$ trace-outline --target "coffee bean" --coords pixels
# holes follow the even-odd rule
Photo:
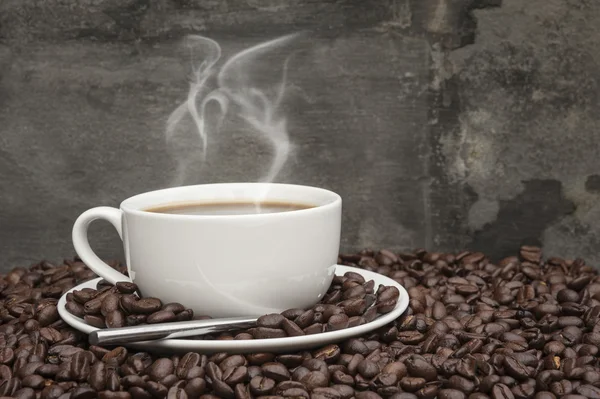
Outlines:
[[[163,323],[172,322],[177,320],[176,314],[169,310],[162,310],[155,312],[146,317],[146,321],[148,324]]]
[[[88,383],[97,391],[103,391],[106,387],[106,367],[105,363],[101,362],[97,362],[90,368],[90,373],[88,379]],[[143,386],[144,381],[142,381]]]
[[[200,363],[200,355],[196,353],[188,352],[181,358],[176,368],[175,374],[178,378],[182,379],[186,378],[186,377],[192,368],[198,366]]]
[[[174,366],[172,360],[165,358],[158,359],[149,367],[148,374],[154,381],[158,381],[174,372]]]
[[[83,318],[85,314],[83,305],[80,304],[74,301],[70,301],[72,302],[67,302],[65,307],[68,312],[78,317]]]
[[[102,316],[86,314],[84,317],[85,322],[90,325],[97,328],[105,328],[106,326],[104,318]]]
[[[283,322],[285,317],[280,314],[269,314],[261,316],[257,320],[257,326],[262,327],[277,329],[281,328]]]
[[[262,372],[264,376],[274,380],[274,381],[279,382],[289,380],[291,376],[287,368],[281,363],[270,362],[264,364],[261,366]]]
[[[530,377],[530,371],[520,362],[512,357],[508,356],[504,358],[504,369],[509,375],[518,380],[523,381]]]
[[[329,383],[327,375],[319,371],[310,371],[300,379],[300,382],[310,391],[318,387],[326,387]]]
[[[466,395],[462,392],[458,390],[454,389],[441,389],[438,393],[438,399],[466,399]]]
[[[509,387],[504,384],[499,383],[492,388],[491,394],[491,398],[494,399],[514,399],[514,396],[512,392]]]
[[[187,381],[184,389],[189,397],[197,397],[201,395],[205,392],[207,387],[206,382],[203,378],[197,377]]]
[[[75,381],[82,382],[87,380],[90,374],[90,369],[92,364],[95,360],[95,356],[91,352],[87,351],[79,351],[72,356],[70,363],[70,375]]]
[[[281,321],[281,326],[285,332],[289,337],[300,336],[305,335],[304,331],[295,323],[294,322],[289,320],[290,319],[283,319],[282,323]]]
[[[524,383],[515,386],[511,388],[511,392],[512,392],[516,399],[529,399],[533,397],[535,393],[535,385]]]
[[[232,355],[223,359],[219,364],[220,370],[224,371],[229,368],[235,367],[244,366],[248,363],[247,362],[244,356],[240,355]]]
[[[116,282],[116,287],[120,293],[125,294],[131,294],[135,293],[138,289],[137,285],[133,283],[129,282]]]
[[[161,301],[156,298],[142,298],[138,300],[130,302],[128,300],[128,308],[132,313],[136,313],[151,314],[161,309],[162,305]],[[123,296],[122,300],[125,298]]]
[[[27,387],[17,390],[14,394],[14,398],[17,399],[35,399],[36,395],[35,391],[31,388]]]
[[[275,358],[275,355],[271,353],[254,353],[246,355],[244,362],[247,360],[248,363],[252,365],[261,365],[268,362],[272,362]],[[298,357],[302,360],[302,355],[282,355],[277,359],[286,359],[289,357],[293,358]],[[238,365],[246,364],[242,362]],[[297,364],[298,364],[302,361],[300,359]],[[282,364],[286,362],[281,361]]]
[[[57,307],[53,304],[51,304],[42,307],[36,314],[36,318],[39,323],[40,327],[44,327],[49,325],[55,322],[60,318]]]
[[[233,399],[235,396],[233,389],[228,385],[224,382],[220,380],[215,380],[217,381],[213,381],[213,388],[216,394],[223,398],[229,399]]]
[[[402,393],[398,393],[391,396],[391,398],[396,399],[417,399],[417,396],[414,394],[407,392],[400,392]]]
[[[584,396],[590,399],[600,399],[600,388],[596,386],[587,384],[585,384],[577,387],[575,391],[579,394]]]
[[[148,315],[138,314],[134,314],[132,315],[127,315],[126,318],[126,325],[129,326],[134,326],[142,324],[146,322],[147,316]]]
[[[421,356],[417,355],[411,355],[406,361],[406,366],[408,373],[412,376],[424,378],[427,381],[434,381],[437,377],[437,373],[436,369]]]
[[[348,328],[349,318],[347,315],[342,313],[343,314],[337,314],[330,317],[327,323],[326,327],[327,331],[336,331],[342,329]]]
[[[550,391],[554,393],[557,396],[561,397],[565,395],[567,395],[573,392],[573,388],[571,382],[568,380],[559,380],[561,381],[556,381],[551,383],[550,386]]]
[[[422,378],[418,377],[405,377],[400,380],[400,385],[403,390],[409,392],[415,392],[424,387],[426,383],[426,380]]]
[[[101,399],[131,399],[132,395],[128,392],[119,392],[107,391],[103,391],[98,393],[98,398]]]
[[[262,327],[255,327],[257,328],[252,328],[247,331],[256,339],[260,339],[281,338],[286,337],[285,331],[281,329],[277,329]]]
[[[75,399],[90,399],[98,397],[98,394],[93,388],[89,387],[76,387],[71,393],[70,398]]]
[[[167,395],[167,399],[186,399],[189,397],[188,396],[185,390],[180,388],[173,387],[168,391]]]
[[[41,389],[45,386],[45,378],[40,375],[35,374],[31,374],[23,378],[21,382],[23,387],[27,387],[40,390]]]
[[[102,298],[100,311],[102,315],[106,317],[108,314],[120,308],[120,298],[118,295],[114,294],[110,294]]]
[[[314,334],[318,334],[322,332],[323,332],[323,325],[320,323],[315,323],[311,325],[303,330],[304,334],[309,335]]]
[[[379,367],[376,363],[367,359],[364,359],[359,363],[357,367],[357,371],[364,377],[368,379],[375,377],[379,372],[380,372]]]
[[[157,382],[153,381],[148,381],[146,384],[145,388],[153,397],[158,398],[165,398],[168,392],[168,389],[163,385]]]
[[[110,328],[118,328],[126,326],[126,322],[124,314],[119,310],[114,310],[106,315],[105,320],[106,326]]]
[[[470,393],[474,391],[475,387],[474,382],[468,379],[458,375],[452,375],[448,381],[448,387],[462,391],[466,393]],[[495,386],[503,385],[504,384],[499,384]],[[493,395],[493,389],[492,391],[492,397]]]
[[[106,363],[109,366],[115,367],[120,366],[126,361],[128,353],[126,348],[122,347],[118,347],[103,355],[102,362]]]
[[[249,385],[250,391],[253,395],[262,396],[270,394],[274,389],[276,384],[274,380],[270,378],[262,376],[256,376],[250,380],[250,384]]]
[[[315,312],[311,309],[309,309],[294,319],[294,323],[303,329],[309,326],[314,323]]]

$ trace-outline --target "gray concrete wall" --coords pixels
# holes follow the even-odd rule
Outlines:
[[[74,219],[87,208],[99,205],[115,205],[132,194],[173,185],[178,176],[177,157],[189,163],[183,184],[257,179],[271,160],[268,148],[254,139],[237,120],[226,120],[223,134],[203,165],[194,146],[177,146],[165,141],[165,120],[187,93],[187,72],[177,47],[184,34],[197,33],[216,39],[228,53],[304,28],[313,32],[290,67],[289,133],[296,148],[277,181],[324,186],[344,196],[343,251],[369,246],[394,248],[477,249],[498,257],[514,252],[521,243],[542,243],[548,253],[598,262],[600,228],[600,162],[598,156],[598,56],[600,3],[564,0],[391,0],[387,1],[179,0],[87,0],[78,2],[21,0],[0,2],[0,270],[45,258],[55,260],[74,255],[69,235]],[[90,231],[93,245],[103,257],[123,257],[115,232],[100,223]],[[276,53],[262,65],[272,65],[280,54]]]

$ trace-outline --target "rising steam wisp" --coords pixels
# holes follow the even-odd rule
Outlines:
[[[271,182],[275,179],[285,163],[292,148],[288,134],[286,117],[279,112],[285,94],[289,56],[283,64],[283,72],[279,83],[267,88],[260,89],[250,71],[258,64],[260,58],[275,49],[283,46],[298,36],[294,34],[285,36],[250,47],[232,56],[219,69],[217,66],[222,54],[221,48],[215,40],[193,34],[186,39],[185,45],[190,54],[192,60],[201,59],[200,66],[193,66],[193,77],[186,101],[179,106],[170,116],[167,122],[167,140],[172,140],[176,131],[185,129],[183,119],[191,117],[193,128],[200,140],[202,160],[206,158],[211,139],[218,133],[224,119],[228,112],[234,114],[247,123],[249,132],[256,134],[271,145],[274,156],[269,171],[259,180],[263,182]],[[207,106],[213,102],[218,105],[219,118],[216,126],[210,126],[207,122]],[[179,169],[176,184],[181,185],[187,165],[186,160],[180,159]]]

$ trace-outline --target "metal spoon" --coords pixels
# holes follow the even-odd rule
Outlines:
[[[235,329],[249,328],[256,324],[256,318],[242,317],[229,318],[185,321],[153,324],[118,328],[99,329],[90,333],[89,338],[90,345],[115,345],[134,342],[180,338],[203,335]]]

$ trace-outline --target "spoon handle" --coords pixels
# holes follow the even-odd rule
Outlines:
[[[89,336],[89,342],[93,345],[117,345],[126,343],[157,340],[162,339],[172,339],[204,335],[229,330],[247,328],[254,326],[256,322],[257,318],[241,317],[229,318],[185,321],[153,324],[127,327],[101,329],[91,332]]]

